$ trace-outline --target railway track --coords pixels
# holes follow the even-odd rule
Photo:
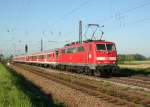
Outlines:
[[[131,78],[143,81],[150,83],[150,76],[134,76]]]
[[[81,81],[79,81],[75,79],[71,79],[74,77],[67,77],[67,75],[65,74],[61,75],[63,74],[59,75],[55,73],[45,72],[45,71],[43,72],[44,68],[43,70],[36,67],[28,66],[19,64],[20,67],[33,73],[43,77],[51,80],[65,85],[75,89],[96,97],[106,101],[115,105],[122,106],[134,107],[141,106],[150,106],[150,100],[147,98],[146,98],[139,96],[129,95],[128,93],[124,92],[118,92],[115,90],[109,90],[105,87],[100,87],[96,86],[101,84],[97,83],[99,84],[94,84],[95,81],[90,81],[90,80],[85,82],[84,80],[84,82],[80,80]]]
[[[67,72],[63,71],[62,70],[61,73],[72,76],[77,75],[81,77],[90,79],[91,80],[102,81],[106,82],[110,82],[112,84],[118,85],[126,87],[130,87],[130,88],[144,91],[149,92],[150,92],[150,78],[148,77],[141,76],[125,77],[118,77],[106,78],[108,79],[104,78],[94,77],[95,76],[82,75],[74,73]],[[45,68],[39,67],[38,68],[45,71],[49,71],[50,70]],[[56,70],[55,69],[54,73],[58,72],[57,73],[61,71]],[[33,68],[37,68],[38,67],[32,66]]]
[[[140,87],[144,89],[150,89],[150,81],[145,81],[140,79],[130,78],[111,78],[108,80],[112,80],[110,81],[121,83],[135,86]]]

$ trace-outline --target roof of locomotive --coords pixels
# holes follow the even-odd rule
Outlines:
[[[81,43],[77,42],[73,42],[65,45],[64,48],[72,47],[75,46],[79,46],[87,44],[91,44],[95,43],[93,44],[99,43],[103,43],[101,44],[106,43],[115,43],[113,42],[102,40],[86,40],[88,41],[84,41]]]

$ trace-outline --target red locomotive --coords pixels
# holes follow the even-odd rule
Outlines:
[[[57,68],[63,70],[69,69],[70,70],[78,72],[78,73],[93,74],[97,76],[99,76],[102,74],[104,74],[117,73],[118,69],[117,62],[117,53],[116,48],[114,43],[112,42],[101,40],[91,40],[89,41],[85,41],[81,43],[82,42],[76,42],[69,44],[66,45],[62,48],[57,49],[46,52],[35,53],[28,55],[18,56],[13,59],[14,62],[18,62],[32,64],[36,65],[45,66],[53,68]]]

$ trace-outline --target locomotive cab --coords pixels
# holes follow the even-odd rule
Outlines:
[[[111,73],[116,73],[118,71],[117,62],[117,53],[116,48],[114,43],[110,42],[105,42],[105,41],[103,42],[99,42],[95,43],[95,54],[96,54],[95,56],[96,70],[102,74]]]
[[[116,58],[117,54],[115,46],[115,44],[111,43],[103,43],[99,44],[100,43],[96,44],[96,60],[97,64],[116,64]]]

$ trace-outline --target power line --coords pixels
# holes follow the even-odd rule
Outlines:
[[[140,23],[146,21],[150,21],[150,18],[142,18],[144,19],[137,20],[133,22],[127,23],[125,24],[128,25]]]
[[[67,17],[79,10],[80,8],[84,8],[82,7],[86,5],[90,2],[90,0],[86,0],[84,1],[79,5],[64,15],[53,23],[50,25],[53,26],[57,24],[63,20],[67,18],[65,17]]]
[[[146,2],[148,3],[144,3],[138,6],[128,9],[123,12],[119,13],[121,14],[125,14],[135,10],[146,6],[149,5],[150,5],[150,2]]]
[[[60,22],[64,20],[69,16],[77,11],[81,8],[82,8],[90,2],[90,0],[86,0],[84,1],[76,7],[72,9],[72,10],[67,13],[60,18],[58,19],[53,23],[50,25],[53,27]],[[55,37],[52,39],[53,40]],[[61,35],[60,33],[59,35]]]
[[[131,25],[143,22],[148,21],[150,21],[150,18],[142,18],[144,19],[137,20],[129,23],[125,23],[124,27],[125,25],[125,27]],[[121,28],[115,28],[111,30],[117,30]]]
[[[137,9],[150,5],[150,2],[146,2],[148,3],[144,3],[140,5],[130,8],[121,12],[119,12],[119,13],[109,17],[107,21],[107,22],[113,18],[115,17],[119,17],[119,22],[121,20],[121,16],[123,16],[123,14],[126,14],[131,12]],[[104,20],[106,20],[105,18]]]

